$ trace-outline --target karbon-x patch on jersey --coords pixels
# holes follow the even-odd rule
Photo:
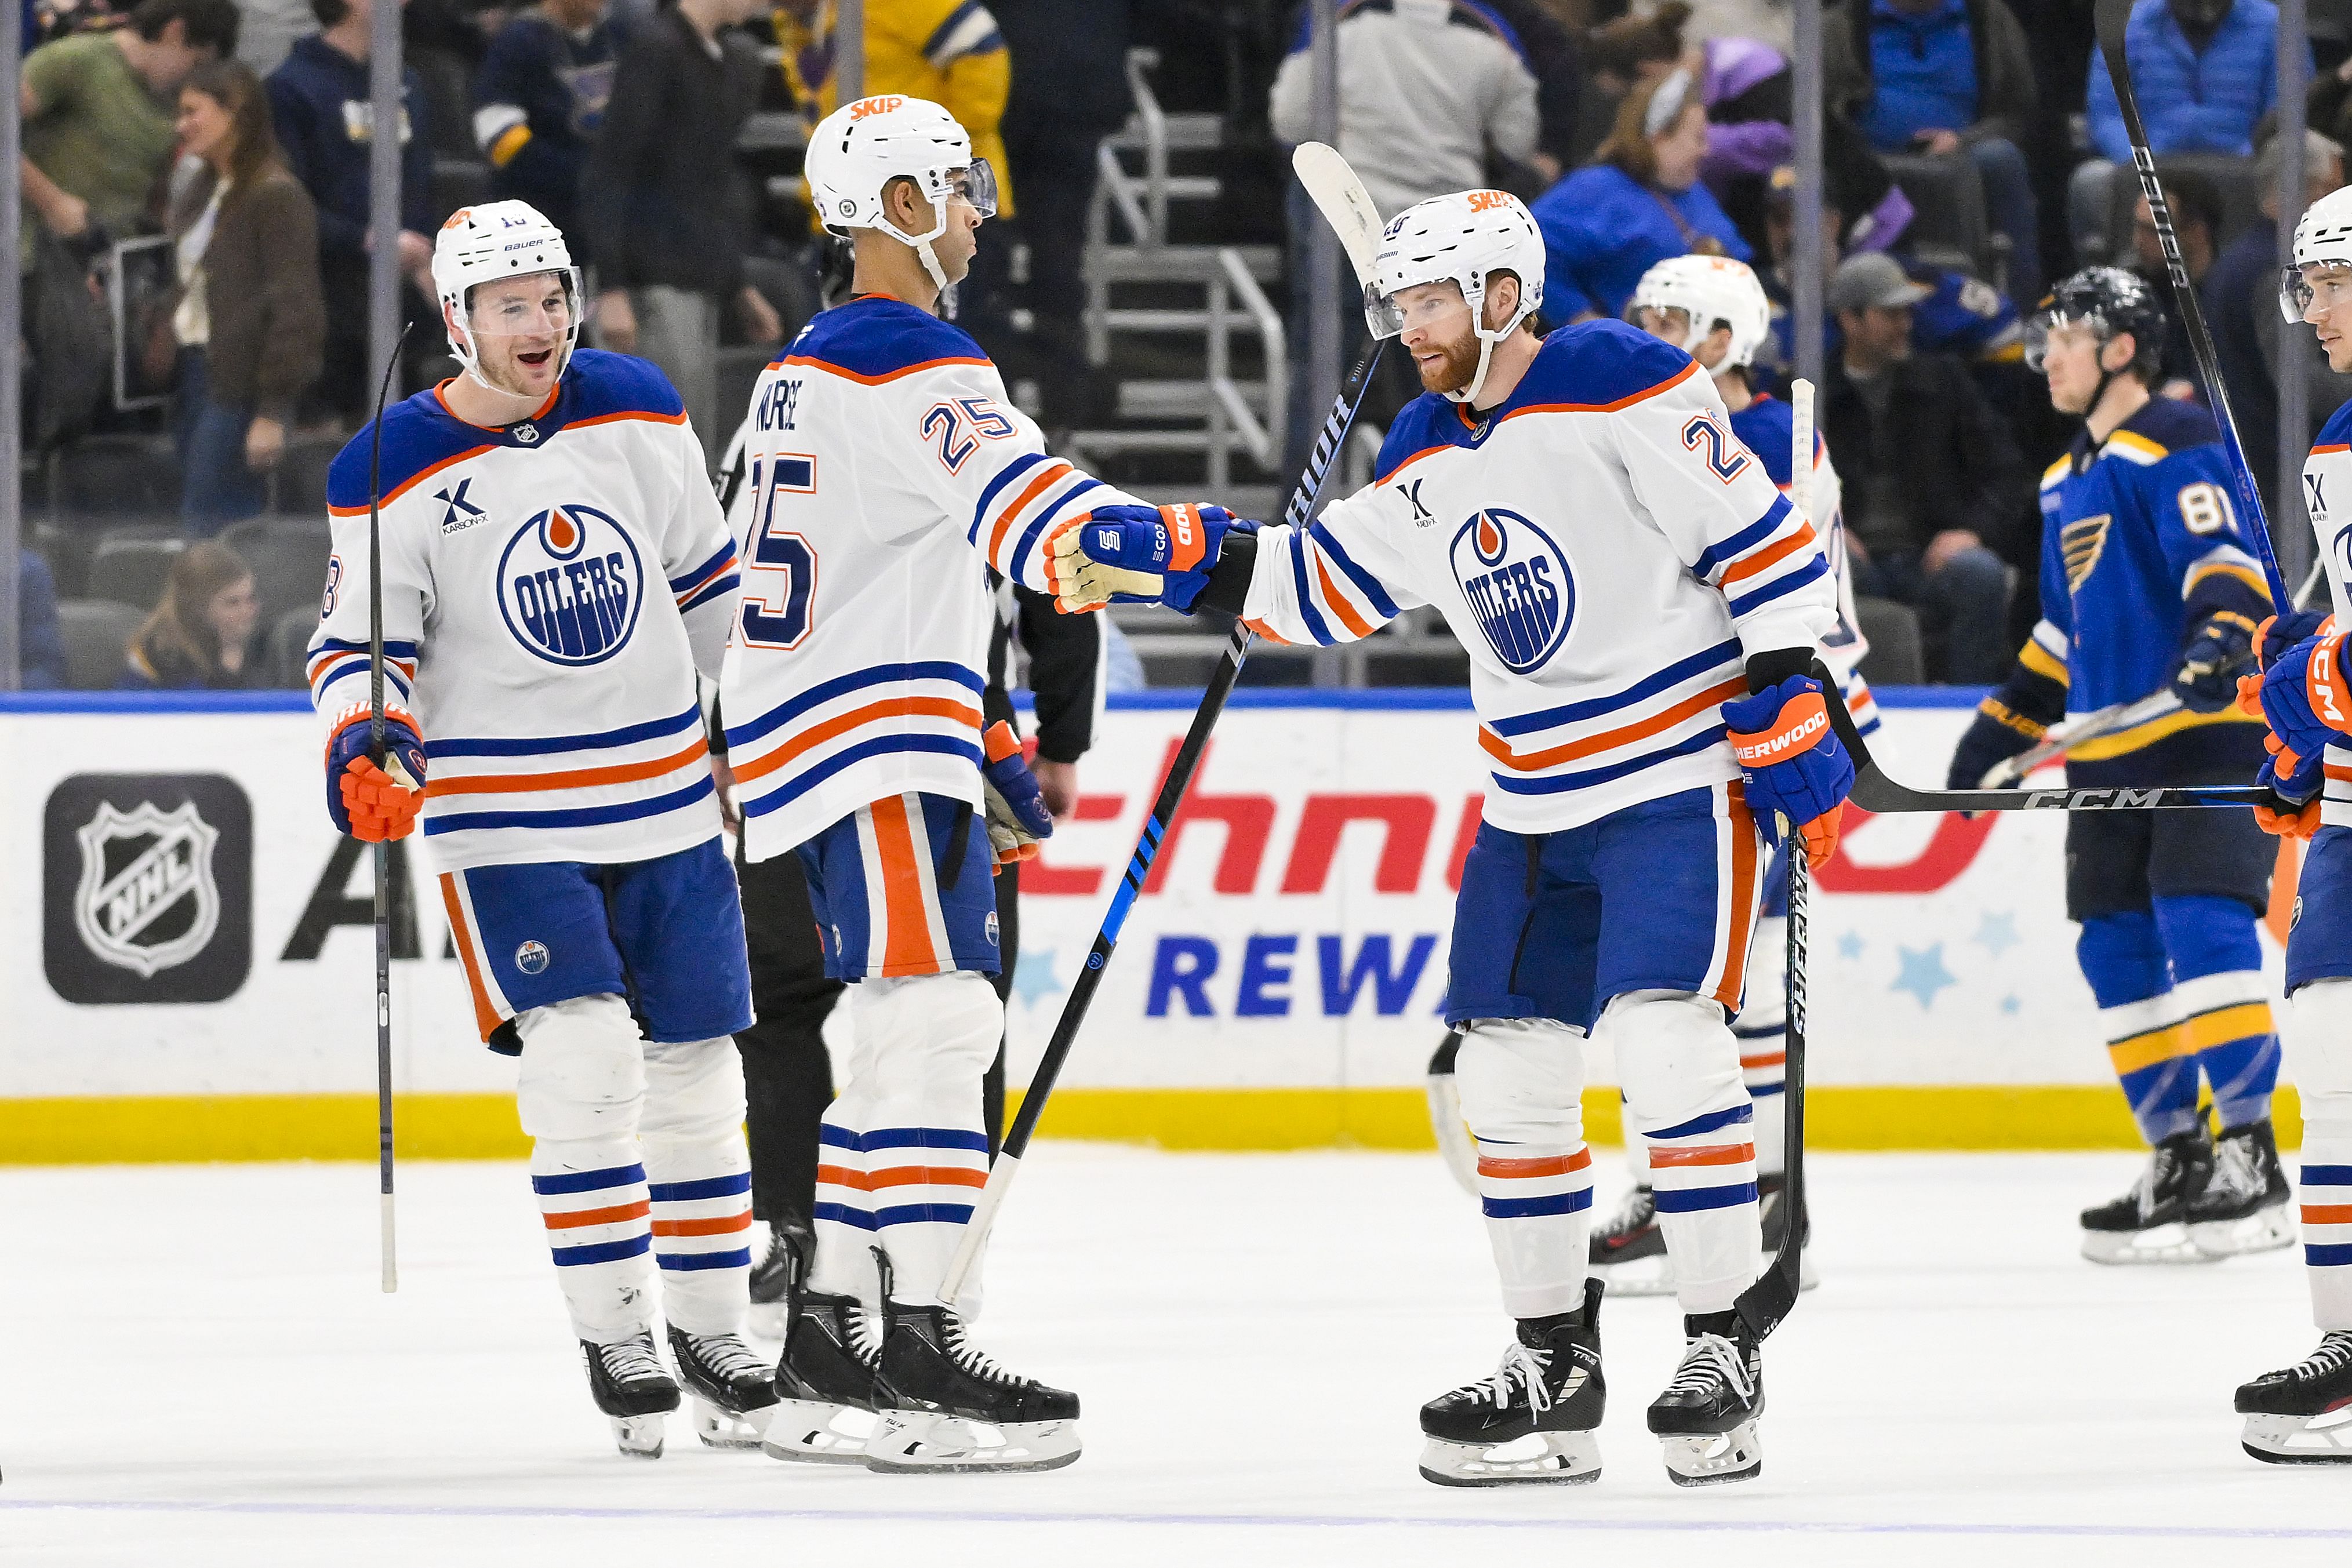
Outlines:
[[[1464,521],[1450,545],[1450,562],[1456,580],[1496,655],[1513,672],[1525,674],[1541,666],[1563,643],[1574,614],[1575,591],[1565,555],[1542,528],[1522,514],[1500,508],[1486,508]]]

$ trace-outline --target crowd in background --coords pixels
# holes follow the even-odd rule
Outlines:
[[[288,454],[332,446],[363,420],[373,398],[366,290],[373,256],[389,246],[407,284],[409,388],[446,373],[431,293],[431,235],[468,200],[520,196],[562,225],[593,284],[591,340],[661,364],[709,444],[726,439],[722,357],[779,342],[818,308],[830,252],[751,133],[761,117],[822,115],[836,99],[831,0],[407,0],[399,232],[373,231],[368,84],[373,0],[26,0],[24,76],[26,449],[33,466],[110,433],[169,430],[179,533],[194,542],[300,509]],[[2112,90],[2093,46],[2090,0],[1838,0],[1824,14],[1824,203],[1829,347],[1820,419],[1839,466],[1859,589],[1916,615],[1932,680],[1998,680],[2034,612],[2038,474],[2074,436],[2021,361],[2021,323],[2048,283],[2095,262],[2162,271]],[[1696,250],[1751,261],[1780,321],[1768,380],[1785,366],[1794,238],[1790,0],[1343,0],[1338,8],[1339,142],[1385,213],[1441,192],[1496,183],[1527,198],[1547,242],[1546,322],[1618,315],[1654,262]],[[945,102],[1002,174],[1012,238],[985,245],[960,311],[1053,432],[1097,423],[1117,390],[1084,352],[1082,256],[1098,143],[1129,118],[1128,49],[1155,47],[1163,97],[1216,113],[1270,193],[1314,112],[1306,8],[1276,0],[866,0],[865,87]],[[2276,313],[2276,8],[2267,0],[2137,0],[2128,44],[2147,128],[2246,443],[2268,487],[2283,375],[2305,380],[2315,425],[2350,392]],[[127,643],[124,681],[217,686],[286,680],[267,624],[231,636],[234,553],[182,549],[157,606]],[[2352,121],[2352,0],[2310,0],[2309,195],[2336,188]],[[26,684],[64,683],[46,564],[26,557]],[[1286,206],[1294,353],[1318,283],[1302,263],[1316,218],[1294,189]],[[2164,392],[2206,395],[2175,322]],[[1415,390],[1407,378],[1383,387],[1369,416],[1381,420]]]

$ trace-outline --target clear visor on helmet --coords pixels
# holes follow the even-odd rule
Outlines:
[[[1377,339],[1388,339],[1408,331],[1447,328],[1456,317],[1467,317],[1468,306],[1458,283],[1452,279],[1412,285],[1386,294],[1375,283],[1365,287],[1365,310],[1368,326]]]
[[[526,340],[543,339],[557,347],[593,314],[593,302],[583,298],[576,271],[568,269],[497,279],[477,285],[468,292],[465,319],[460,324],[478,342],[508,344]]]
[[[967,168],[949,172],[948,181],[950,198],[965,201],[984,219],[994,217],[997,212],[998,186],[992,169],[985,158],[976,157]]]
[[[2288,322],[2303,322],[2314,309],[2326,311],[2352,300],[2352,262],[2313,262],[2283,269],[2279,299],[2283,315]]]
[[[2068,315],[2053,311],[2041,311],[2029,318],[2023,329],[2023,362],[2032,373],[2043,374],[2052,337],[2060,330],[2072,328],[2084,329],[2099,339],[2104,339],[2104,324],[2098,318]]]
[[[1644,332],[1677,347],[1691,348],[1692,313],[1685,307],[1654,304],[1637,299],[1628,304],[1624,319]]]

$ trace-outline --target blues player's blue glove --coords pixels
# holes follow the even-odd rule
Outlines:
[[[345,708],[328,741],[325,757],[328,810],[336,831],[370,842],[401,839],[411,831],[425,798],[425,758],[423,744],[411,716],[396,709],[385,709],[385,756],[381,766],[370,756],[371,710],[365,704]]]
[[[2283,771],[2289,777],[2300,772],[2305,763],[2322,755],[2326,747],[2352,732],[2352,685],[2347,685],[2342,654],[2344,635],[2329,623],[2317,635],[2299,642],[2275,656],[2259,677],[2248,676],[2240,682],[2241,710],[2258,711],[2284,748],[2274,753]]]
[[[1000,720],[989,727],[984,736],[985,821],[993,859],[999,866],[1036,856],[1040,841],[1051,836],[1054,826],[1052,815],[1043,800],[1041,789],[1024,758],[1021,744],[1009,725]]]
[[[1817,869],[1830,859],[1837,843],[1843,804],[1855,782],[1854,764],[1832,729],[1822,683],[1809,675],[1790,675],[1763,691],[1723,704],[1722,710],[1745,780],[1747,803],[1768,843],[1780,842],[1780,818],[1784,815],[1804,842],[1810,865]]]
[[[1189,611],[1216,562],[1232,515],[1220,506],[1186,504],[1159,507],[1122,504],[1099,507],[1058,530],[1047,542],[1047,578],[1061,612],[1083,612],[1118,602],[1163,603],[1180,611]]]
[[[2259,629],[2253,621],[2236,611],[2216,611],[2192,628],[2170,678],[2171,690],[2187,710],[2200,714],[2221,713],[2233,705],[2239,671],[2252,661],[2252,643]]]

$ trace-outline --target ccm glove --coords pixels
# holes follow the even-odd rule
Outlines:
[[[1048,543],[1047,576],[1060,612],[1087,612],[1113,602],[1164,603],[1180,611],[1190,611],[1217,559],[1225,532],[1235,521],[1224,508],[1211,505],[1182,504],[1160,507],[1123,505],[1099,507],[1059,529]]]
[[[2315,610],[2290,610],[2284,613],[2266,618],[2257,626],[2252,646],[2258,669],[2266,669],[2281,654],[2305,639],[2321,634],[2330,629],[2333,617],[2326,612]]]
[[[328,740],[325,758],[328,810],[336,831],[367,842],[398,840],[411,832],[425,797],[425,758],[423,743],[411,716],[398,709],[386,708],[384,729],[385,756],[381,765],[370,756],[371,709],[356,704],[343,711]]]
[[[2015,711],[1996,695],[1985,699],[1956,749],[1947,778],[1948,789],[1980,789],[1987,776],[1995,766],[2029,749],[2043,737],[2047,727]]]
[[[2325,781],[2324,753],[2319,753],[2283,769],[2280,764],[2289,755],[2284,743],[2274,735],[2265,737],[2265,747],[2272,754],[2258,772],[2256,785],[2268,787],[2276,798],[2271,806],[2258,805],[2253,808],[2259,825],[2268,833],[2308,841],[2321,825],[2322,796]]]
[[[2326,746],[2352,732],[2352,685],[2347,685],[2342,654],[2344,633],[2329,628],[2277,653],[2260,676],[2246,676],[2240,681],[2240,709],[2260,714],[2285,749],[2275,754],[2282,770],[2292,776],[2305,761],[2319,758]]]
[[[985,821],[994,862],[1001,866],[1036,856],[1040,841],[1052,836],[1053,816],[1043,801],[1040,788],[1023,754],[1021,744],[1007,723],[998,720],[984,734]]]
[[[1843,805],[1856,779],[1854,765],[1832,729],[1822,683],[1810,675],[1792,675],[1755,695],[1724,703],[1722,710],[1746,783],[1747,801],[1768,844],[1779,844],[1781,816],[1796,826],[1811,866],[1817,869],[1830,859],[1836,846]]]
[[[2221,713],[2234,704],[2238,672],[2252,661],[2252,646],[2259,629],[2247,616],[2233,611],[2216,612],[2193,628],[2171,677],[2171,690],[2187,710],[2200,714]]]

